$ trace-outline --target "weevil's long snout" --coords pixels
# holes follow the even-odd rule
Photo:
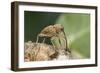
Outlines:
[[[63,28],[62,31],[63,32],[66,43],[66,51],[70,53],[71,53],[71,51],[68,46],[67,38],[65,33]]]

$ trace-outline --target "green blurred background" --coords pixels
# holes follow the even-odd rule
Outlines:
[[[36,37],[38,33],[40,33],[41,30],[45,27],[49,25],[57,24],[61,24],[65,27],[64,28],[68,41],[68,45],[70,49],[71,47],[71,49],[75,55],[81,58],[90,58],[90,16],[89,14],[75,13],[61,13],[45,12],[39,12],[25,11],[24,14],[24,24],[25,22],[24,29],[24,41],[26,42],[30,40],[34,42],[36,41]],[[41,38],[40,41],[41,43]]]

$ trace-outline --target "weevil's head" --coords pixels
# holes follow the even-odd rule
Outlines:
[[[64,29],[63,25],[59,24],[56,24],[52,26],[56,29],[56,32],[60,32]]]

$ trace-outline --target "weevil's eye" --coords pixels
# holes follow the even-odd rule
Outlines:
[[[61,27],[61,31],[64,31],[63,27],[62,29]]]

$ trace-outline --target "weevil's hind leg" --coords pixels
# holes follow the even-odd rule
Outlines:
[[[39,37],[38,35],[35,43],[33,46],[33,50],[35,46],[36,47],[37,47],[39,39]],[[32,51],[31,55],[33,56],[33,60],[35,61],[36,60],[35,57],[36,59],[35,55],[36,56],[35,52]]]

